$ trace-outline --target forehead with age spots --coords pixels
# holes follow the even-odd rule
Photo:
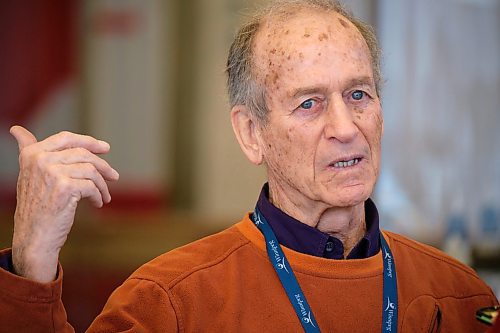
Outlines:
[[[303,9],[299,12],[283,17],[271,17],[264,21],[255,38],[253,48],[254,74],[259,82],[265,86],[267,91],[275,92],[283,89],[283,80],[290,80],[303,70],[307,70],[309,65],[324,62],[331,63],[332,57],[343,57],[345,61],[348,57],[354,61],[359,60],[367,66],[371,66],[369,52],[367,45],[359,31],[351,22],[341,15],[335,12],[322,12],[312,9]]]

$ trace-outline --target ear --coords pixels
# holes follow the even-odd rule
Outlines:
[[[262,164],[263,160],[263,152],[259,143],[259,136],[260,134],[258,125],[251,115],[247,107],[243,105],[235,105],[231,111],[231,119],[233,130],[240,146],[245,155],[253,164],[258,165]]]

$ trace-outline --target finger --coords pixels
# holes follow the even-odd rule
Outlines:
[[[76,194],[80,197],[74,198],[78,201],[81,199],[87,198],[93,205],[99,208],[103,207],[103,199],[101,193],[92,180],[86,179],[73,179],[72,180],[80,191]]]
[[[19,150],[20,151],[26,147],[33,144],[37,142],[37,140],[35,136],[29,131],[23,127],[21,126],[15,125],[10,128],[10,132],[11,134],[16,140],[18,144]]]
[[[66,177],[77,180],[89,180],[93,182],[95,186],[99,191],[101,196],[104,203],[109,203],[111,200],[111,198],[107,184],[102,176],[91,163],[81,163],[80,164],[62,165],[53,166],[59,170],[55,171],[59,173],[59,175],[64,174]]]
[[[66,150],[46,153],[45,162],[49,164],[61,164],[68,165],[82,163],[89,163],[93,165],[96,170],[100,173],[105,180],[113,181],[118,180],[119,176],[118,172],[110,166],[108,162],[87,150],[83,148],[74,148]]]
[[[76,134],[71,132],[64,131],[57,134],[51,136],[41,142],[41,149],[47,151],[58,151],[66,149],[77,148],[77,147],[84,148],[88,150],[93,153],[100,154],[107,153],[110,149],[110,145],[106,142],[87,135]]]

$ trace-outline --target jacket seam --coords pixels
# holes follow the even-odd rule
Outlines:
[[[184,324],[182,318],[179,302],[173,293],[172,293],[170,289],[167,293],[172,303],[172,307],[176,316],[177,324],[179,333],[180,332],[184,332]]]
[[[162,289],[167,295],[172,304],[173,309],[176,317],[177,325],[179,332],[184,332],[184,325],[181,313],[181,309],[179,301],[175,295],[172,290],[176,285],[193,274],[204,269],[212,267],[222,262],[232,254],[242,247],[248,244],[249,240],[243,239],[247,242],[240,244],[236,247],[230,249],[212,261],[195,267],[188,271],[180,275],[169,283],[165,287],[157,281],[151,278],[142,277],[138,276],[130,277],[129,280],[149,281],[153,283]],[[242,237],[239,235],[240,239]]]
[[[204,269],[209,268],[218,264],[224,260],[228,257],[234,252],[243,246],[247,245],[250,241],[243,237],[238,232],[238,237],[244,242],[242,243],[230,248],[225,252],[221,254],[214,259],[206,263],[195,265],[189,269],[181,272],[170,280],[163,283],[152,277],[146,274],[135,272],[127,279],[132,279],[147,280],[155,283],[161,287],[166,292],[174,287],[183,280],[192,274]]]
[[[56,332],[55,324],[54,305],[53,303],[50,308],[51,314],[52,328],[52,332]]]
[[[10,300],[15,299],[13,300],[19,301],[24,303],[28,303],[47,304],[56,302],[60,299],[57,297],[52,297],[54,296],[48,297],[33,297],[19,296],[4,290],[2,291],[6,293],[4,294],[9,297]]]
[[[439,297],[432,296],[437,300],[442,300],[448,298],[459,300],[468,299],[466,298],[483,297],[487,297],[491,299],[491,295],[487,293],[479,293],[475,294],[471,294],[466,296],[456,296],[450,295]],[[427,295],[430,296],[432,295]]]
[[[312,274],[308,271],[305,270],[300,267],[296,267],[292,269],[297,275],[299,274],[303,275],[317,278],[321,278],[331,280],[355,280],[370,279],[379,276],[383,276],[383,270],[380,270],[380,272],[374,272],[373,274],[365,275],[357,277],[351,277],[347,276],[343,277],[331,276],[324,275],[320,273],[318,274]],[[262,258],[268,259],[267,255],[261,249],[251,242],[250,243],[251,248],[253,252],[254,252]],[[335,259],[327,259],[330,260],[337,260]],[[273,265],[270,263],[269,261],[270,265]]]
[[[173,289],[176,285],[184,280],[189,277],[189,276],[202,270],[210,268],[219,264],[222,262],[238,250],[248,244],[250,241],[246,240],[246,242],[242,243],[235,247],[231,248],[224,253],[213,260],[207,263],[199,265],[194,267],[188,271],[181,274],[179,276],[168,283],[168,290]]]
[[[403,246],[405,246],[417,251],[422,254],[430,257],[454,267],[469,275],[473,277],[477,280],[481,281],[477,274],[472,271],[466,267],[463,266],[445,258],[442,258],[427,251],[418,247],[417,247],[409,242],[395,238],[392,233],[390,234],[389,234],[392,240],[399,243]],[[388,233],[385,230],[384,233]]]
[[[360,280],[370,279],[384,275],[383,274],[383,272],[375,273],[358,277],[347,277],[349,276],[341,277],[336,277],[319,275],[315,275],[303,272],[299,269],[294,269],[294,273],[295,271],[299,275],[311,276],[310,277],[325,279],[330,280],[343,280],[347,281]]]
[[[129,277],[131,278],[127,279],[129,281],[134,280],[150,282],[152,283],[161,289],[167,296],[169,300],[172,304],[172,307],[174,311],[176,319],[177,325],[180,331],[183,331],[183,326],[182,322],[179,318],[179,314],[177,310],[176,309],[176,305],[178,308],[178,305],[175,300],[175,307],[174,304],[174,300],[172,296],[174,296],[168,291],[170,290],[165,289],[161,284],[154,280],[149,278],[135,277]],[[182,330],[181,329],[182,326]]]
[[[404,313],[401,320],[401,325],[403,325],[405,321],[406,316],[408,312],[407,309],[418,299],[422,297],[430,297],[435,301],[435,305],[437,305],[437,301],[442,300],[448,298],[450,298],[458,300],[462,300],[470,298],[479,297],[487,297],[491,300],[491,295],[486,293],[480,293],[476,294],[473,294],[465,296],[458,297],[458,296],[449,295],[438,297],[432,294],[420,294],[412,299],[406,306],[405,309]]]

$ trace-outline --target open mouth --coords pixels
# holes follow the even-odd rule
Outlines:
[[[350,160],[344,161],[339,161],[333,164],[333,167],[336,168],[344,168],[356,165],[361,161],[361,158],[355,158]]]

